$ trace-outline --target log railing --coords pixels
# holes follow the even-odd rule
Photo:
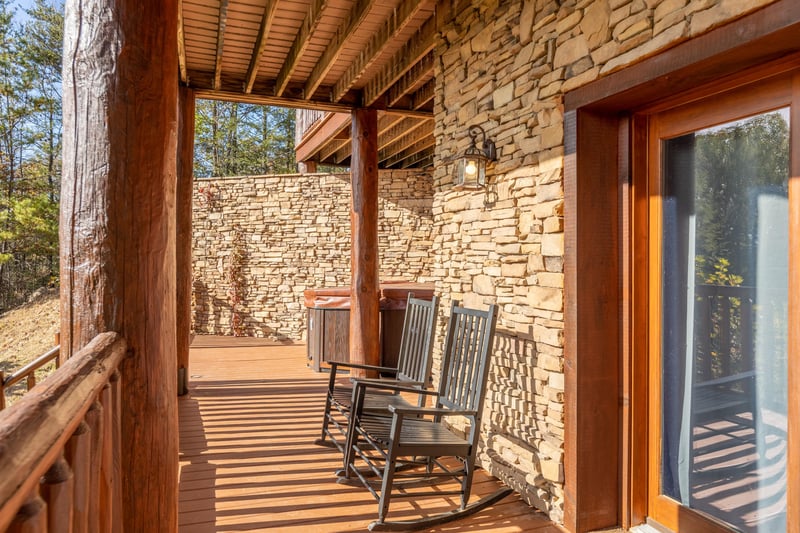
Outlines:
[[[120,462],[120,384],[118,368],[127,351],[125,340],[116,333],[104,333],[96,337],[46,380],[0,414],[0,531],[121,531]]]
[[[58,370],[60,347],[57,341],[56,346],[15,372],[5,377],[1,369],[0,371],[0,411],[6,408],[6,400],[5,395],[7,389],[25,380],[28,392],[36,385],[36,371],[54,360]]]

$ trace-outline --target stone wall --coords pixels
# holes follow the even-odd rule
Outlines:
[[[303,291],[308,288],[348,285],[350,281],[350,174],[309,174],[208,179],[196,180],[194,196],[193,239],[193,328],[196,333],[231,335],[238,328],[241,334],[285,340],[303,340],[305,336],[305,310],[303,304]],[[380,215],[379,223],[380,271],[382,279],[430,280],[432,213],[432,177],[425,172],[381,171],[379,193]],[[240,323],[233,319],[232,302],[237,299],[236,312]]]
[[[452,20],[441,28],[436,47],[436,161],[445,162],[468,147],[467,127],[480,124],[497,145],[498,159],[487,172],[492,184],[489,194],[452,190],[453,164],[437,164],[434,173],[434,259],[431,272],[446,310],[452,297],[474,306],[497,302],[501,308],[484,424],[482,464],[521,493],[526,500],[558,521],[563,521],[564,359],[563,265],[564,261],[563,211],[563,94],[762,6],[770,0],[546,0],[476,1],[455,3]]]

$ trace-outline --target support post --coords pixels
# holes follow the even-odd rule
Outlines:
[[[351,171],[352,196],[351,215],[351,302],[350,325],[350,362],[380,365],[379,320],[379,260],[378,237],[378,183],[377,148],[377,112],[373,109],[355,109],[352,114],[352,148]]]
[[[178,387],[178,395],[185,395],[188,391],[189,359],[189,349],[191,337],[191,312],[192,270],[192,208],[193,186],[193,163],[195,111],[195,98],[192,90],[182,86],[179,91],[177,173],[176,196],[176,316]]]
[[[132,353],[121,364],[121,431],[122,519],[125,531],[177,531],[178,448],[176,366],[175,199],[178,107],[177,0],[67,0],[65,7],[63,97],[64,154],[60,221],[61,285],[61,357],[66,359],[102,331],[116,331],[125,337]]]

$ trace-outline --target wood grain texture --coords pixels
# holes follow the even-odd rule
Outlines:
[[[582,111],[565,115],[565,335],[565,526],[575,533],[614,526],[619,523],[620,497],[619,475],[620,471],[620,325],[619,247],[617,145],[619,121],[616,117]]]
[[[7,527],[17,510],[37,486],[41,477],[60,456],[67,441],[80,425],[85,414],[112,372],[119,364],[125,353],[125,342],[117,335],[109,333],[99,336],[35,389],[24,396],[11,407],[0,414],[0,471],[4,473],[0,478],[0,531]],[[70,449],[66,458],[71,459]]]
[[[181,87],[179,91],[178,140],[176,198],[176,330],[177,362],[179,374],[178,395],[186,394],[189,372],[189,348],[191,333],[192,261],[192,213],[195,97],[191,89]]]
[[[85,0],[66,2],[63,97],[64,153],[60,233],[61,267],[62,352],[67,358],[101,331],[114,330],[125,336],[134,354],[122,364],[122,430],[123,520],[126,531],[174,530],[177,526],[177,385],[175,295],[175,205],[178,67],[177,52],[177,0]]]
[[[352,115],[352,147],[351,171],[352,193],[351,220],[351,302],[350,325],[350,362],[380,366],[379,317],[379,260],[378,237],[378,202],[377,113],[374,109],[355,109]]]

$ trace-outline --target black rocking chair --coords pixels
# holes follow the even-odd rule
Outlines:
[[[345,457],[345,472],[339,483],[361,482],[379,502],[378,519],[370,524],[369,529],[376,531],[420,529],[450,521],[478,511],[498,501],[513,491],[509,488],[504,488],[471,504],[469,500],[480,431],[482,411],[489,368],[489,358],[496,324],[496,306],[492,305],[487,312],[459,307],[454,301],[447,330],[439,391],[417,390],[409,387],[354,380],[352,425]],[[391,498],[447,497],[451,495],[460,495],[460,506],[452,511],[414,520],[386,521]],[[391,417],[364,410],[366,399],[377,390],[414,393],[435,398],[434,407],[390,406]],[[443,417],[464,417],[469,423],[466,437],[444,422]],[[356,468],[356,460],[365,463],[365,468]],[[431,490],[418,490],[424,486],[433,486]],[[458,460],[442,461],[444,457]],[[442,486],[455,483],[456,487]]]
[[[430,301],[414,298],[413,293],[409,293],[406,308],[399,351],[397,368],[338,362],[331,362],[330,377],[322,426],[321,437],[314,442],[319,445],[335,447],[344,453],[346,437],[349,423],[353,390],[351,386],[337,383],[337,372],[341,369],[360,369],[376,372],[380,375],[395,374],[393,379],[378,379],[374,381],[398,384],[414,389],[422,389],[430,384],[431,358],[438,304],[438,297],[434,296]],[[365,411],[387,414],[390,405],[407,407],[412,406],[399,393],[379,390],[372,393],[367,393],[362,405]]]

